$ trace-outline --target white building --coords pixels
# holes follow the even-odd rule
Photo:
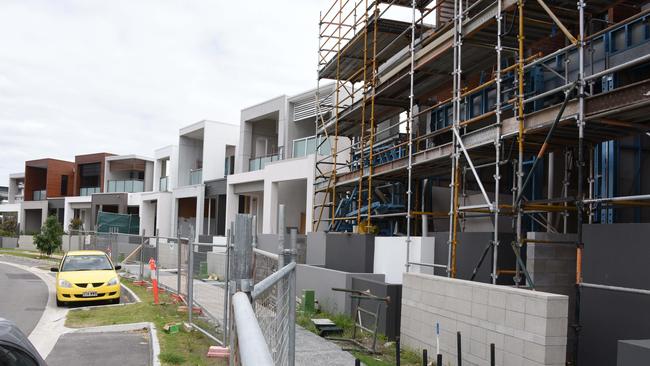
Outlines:
[[[140,224],[141,230],[147,235],[156,235],[166,237],[172,236],[173,216],[172,204],[173,202],[173,196],[172,191],[177,187],[178,181],[178,148],[175,144],[155,150],[154,157],[153,191],[149,192],[145,192],[141,195],[142,199],[142,204],[140,208]]]
[[[0,216],[5,217],[14,216],[18,225],[21,221],[21,204],[24,199],[24,183],[25,175],[22,171],[21,173],[13,173],[9,175],[9,181],[7,203],[0,203]]]
[[[319,145],[321,154],[330,154],[329,140],[321,144],[315,135],[317,111],[315,89],[292,97],[281,96],[242,110],[236,174],[228,176],[228,195],[227,222],[231,222],[237,213],[250,213],[257,216],[257,231],[261,233],[276,233],[278,204],[284,204],[287,226],[297,228],[299,233],[306,233],[312,230],[314,190],[315,153]],[[321,93],[329,94],[332,86],[321,88]]]
[[[177,175],[177,186],[173,189],[172,202],[172,215],[171,236],[178,235],[193,238],[198,241],[202,236],[211,237],[225,235],[225,205],[226,184],[225,177],[234,171],[236,150],[239,133],[239,126],[231,124],[204,120],[182,128],[179,133]],[[213,241],[204,237],[203,241]]]

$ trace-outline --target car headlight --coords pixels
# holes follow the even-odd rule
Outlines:
[[[118,277],[115,277],[113,278],[107,282],[108,287],[109,286],[113,286],[119,284],[119,280]]]
[[[64,279],[59,279],[58,284],[59,287],[64,288],[71,288],[72,286],[72,284],[68,281]]]

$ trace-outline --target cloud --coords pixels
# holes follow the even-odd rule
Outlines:
[[[210,0],[176,1],[144,0],[91,1],[81,0],[6,0],[0,3],[0,82],[0,144],[3,152],[0,161],[0,185],[7,183],[9,173],[22,171],[25,160],[49,157],[72,160],[75,155],[103,151],[151,156],[154,149],[177,142],[179,128],[202,119],[238,123],[241,109],[282,94],[294,94],[316,86],[315,73],[319,10],[327,6],[330,1],[316,0],[230,2]]]

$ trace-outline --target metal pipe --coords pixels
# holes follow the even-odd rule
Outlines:
[[[276,254],[262,250],[258,248],[254,248],[253,250],[255,254],[259,254],[266,257],[277,261],[279,258],[278,254]]]
[[[414,64],[415,54],[415,33],[416,11],[416,0],[411,0],[412,10],[411,40],[410,49],[410,81],[409,104],[409,121],[407,124],[408,146],[408,159],[407,172],[408,176],[407,189],[407,205],[406,228],[406,256],[405,271],[408,272],[410,267],[409,263],[411,238],[412,184],[412,165],[413,143],[412,133],[413,125],[414,93],[414,76],[415,68]],[[370,212],[370,206],[368,206],[368,212]],[[369,189],[369,195],[372,193]]]
[[[238,291],[232,298],[234,318],[237,334],[237,342],[239,357],[242,366],[275,366],[267,344],[252,307],[246,294]]]
[[[650,290],[624,287],[605,285],[595,284],[582,282],[578,285],[581,287],[594,288],[606,290],[619,292],[632,293],[646,295],[650,295]]]
[[[537,1],[542,8],[546,11],[550,18],[554,21],[557,26],[573,44],[577,43],[576,39],[569,31],[564,25],[561,21],[552,11],[542,0],[537,0]]]
[[[296,332],[296,272],[297,240],[297,229],[293,228],[290,233],[290,246],[289,250],[290,260],[290,264],[293,264],[294,269],[290,271],[288,275],[289,289],[288,293],[289,295],[289,312],[288,316],[289,336],[289,353],[288,360],[289,366],[295,366]]]
[[[492,283],[497,284],[498,270],[499,220],[499,212],[500,178],[501,144],[501,83],[502,67],[501,63],[502,39],[502,0],[496,0],[497,4],[497,12],[496,16],[497,24],[497,40],[496,53],[497,58],[496,81],[496,95],[495,112],[496,120],[495,153],[495,172],[494,176],[495,186],[495,194],[493,207],[494,213],[494,227],[492,247]]]
[[[281,268],[264,279],[256,284],[255,284],[251,293],[251,297],[254,299],[258,298],[258,297],[274,285],[281,279],[288,275],[290,272],[296,268],[296,262],[289,262],[288,264]]]
[[[517,196],[522,195],[523,177],[524,134],[524,18],[523,9],[524,5],[523,0],[518,0],[518,20],[519,24],[518,35],[518,70],[517,85],[518,89],[517,102],[518,138],[517,184]],[[522,242],[523,237],[522,230],[522,213],[518,202],[516,201],[512,208],[516,210],[516,241],[515,253],[518,258]],[[519,269],[519,260],[516,263],[515,285],[519,287],[520,278]]]
[[[643,195],[624,196],[614,197],[608,197],[588,199],[582,200],[583,203],[597,203],[606,202],[629,201],[635,201],[650,200],[650,194],[645,194]]]
[[[637,58],[609,68],[591,75],[584,77],[584,81],[587,82],[606,75],[633,66],[649,61],[650,61],[650,53],[645,55]],[[583,52],[584,54],[584,49]]]
[[[578,208],[577,215],[577,226],[576,271],[576,300],[574,305],[575,319],[576,324],[574,342],[574,364],[578,365],[579,342],[580,334],[580,284],[582,281],[582,252],[584,247],[583,238],[583,213],[584,205],[583,201],[584,157],[584,135],[585,113],[585,94],[584,55],[585,34],[584,33],[584,10],[585,4],[583,0],[579,0],[577,4],[579,12],[579,33],[578,54],[579,58],[578,89],[578,119],[577,123],[578,127],[578,179],[577,200],[576,204]]]

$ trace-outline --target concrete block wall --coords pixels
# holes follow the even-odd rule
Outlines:
[[[33,240],[33,236],[31,235],[20,235],[18,241],[18,248],[25,250],[37,250]]]
[[[12,237],[0,237],[0,248],[16,248],[18,243],[18,238]]]
[[[435,354],[435,324],[440,323],[440,344],[444,365],[457,365],[456,331],[461,331],[463,365],[489,365],[489,345],[494,342],[496,349],[496,364],[507,366],[559,366],[565,364],[568,300],[567,296],[481,283],[430,275],[408,273],[404,275],[402,298],[401,329],[402,344],[415,350],[428,349],[430,354]]]

